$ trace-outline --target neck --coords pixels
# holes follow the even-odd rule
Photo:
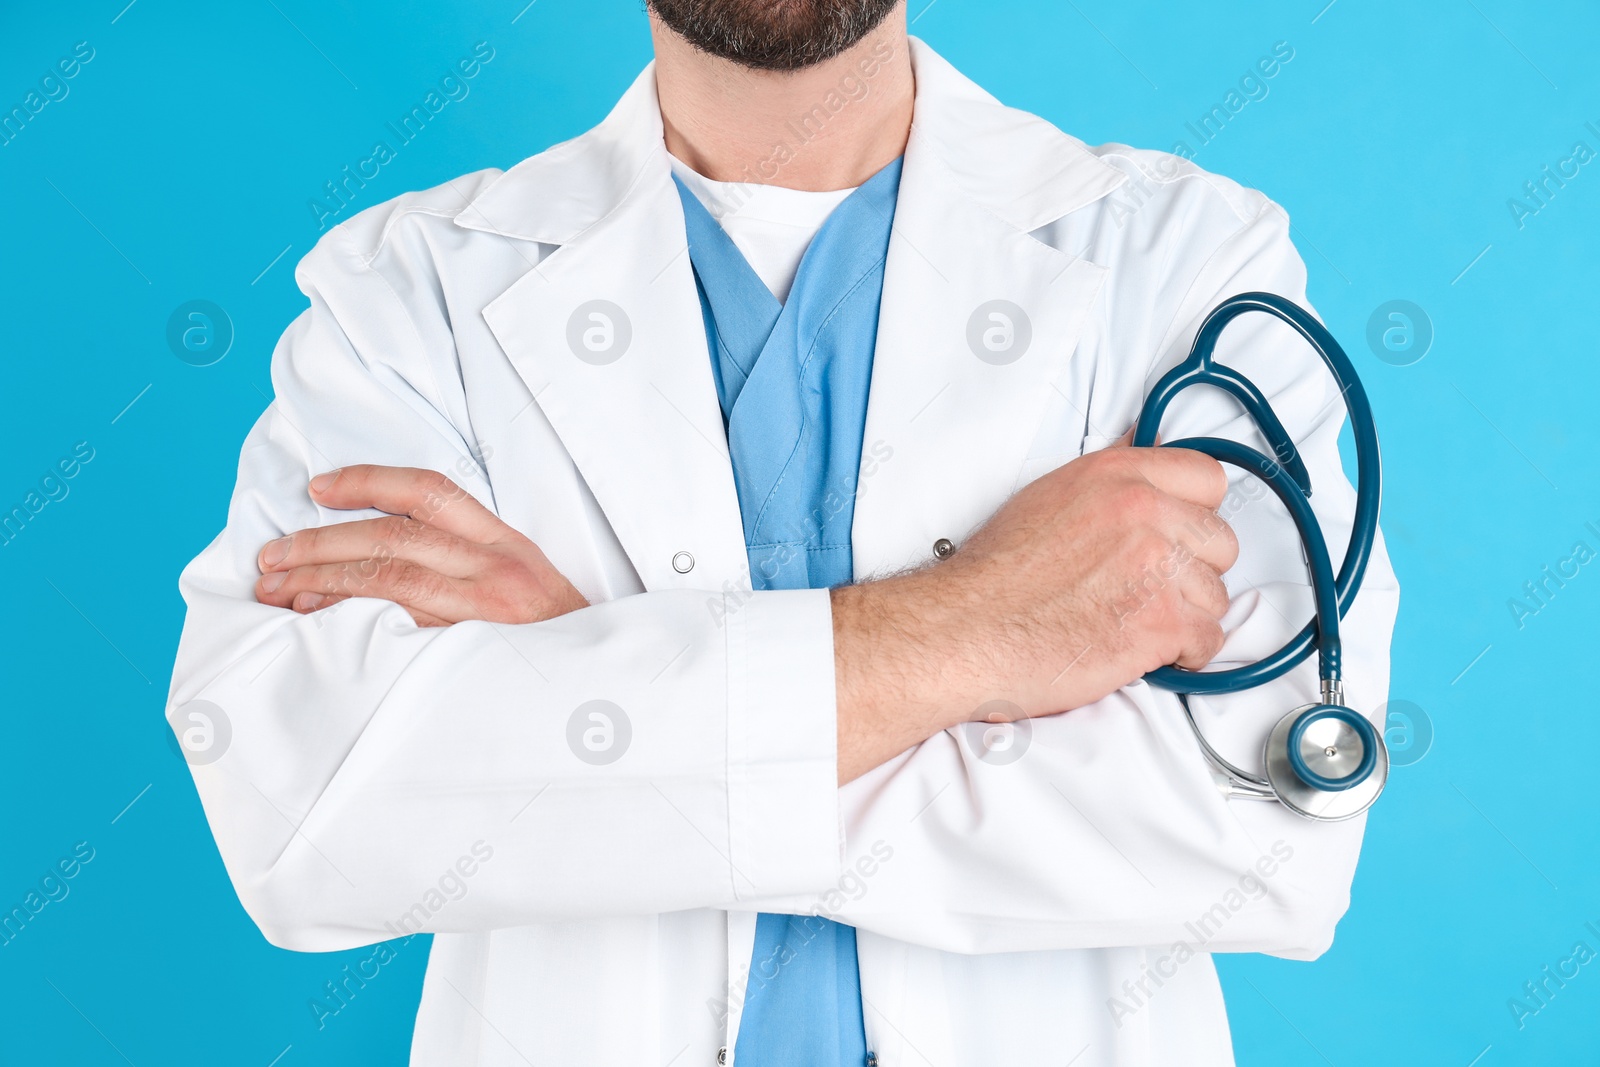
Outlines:
[[[697,172],[713,180],[765,184],[810,191],[844,189],[859,185],[904,152],[911,126],[914,86],[903,5],[862,41],[829,61],[791,73],[755,70],[698,51],[652,17],[651,24],[656,56],[656,79],[667,149]]]

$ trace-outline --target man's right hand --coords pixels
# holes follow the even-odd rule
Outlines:
[[[1023,488],[947,560],[903,576],[836,589],[833,594],[841,783],[852,779],[945,728],[976,719],[1048,715],[1090,704],[1165,664],[1200,669],[1217,654],[1224,638],[1219,623],[1230,604],[1221,577],[1238,556],[1235,534],[1217,514],[1227,488],[1221,464],[1191,449],[1114,447],[1077,459]]]

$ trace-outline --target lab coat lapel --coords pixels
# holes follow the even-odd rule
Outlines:
[[[957,543],[1011,496],[1054,385],[1065,371],[1102,282],[1105,269],[1030,238],[1029,231],[1097,199],[1121,182],[1120,175],[1045,121],[1002,107],[914,38],[911,49],[917,75],[917,112],[906,154],[888,259],[853,527],[854,565],[860,578],[930,559],[933,544],[944,536]]]
[[[928,559],[935,541],[945,537],[956,543],[991,514],[1013,490],[1056,380],[1062,376],[1104,277],[1104,268],[1049,247],[971,198],[958,181],[937,141],[915,127],[909,144],[886,275],[853,532],[857,576],[879,573]]]
[[[656,118],[652,137],[649,120],[635,114],[629,128],[589,150],[592,160],[568,158],[566,179],[581,187],[586,171],[631,166],[636,178],[613,207],[529,271],[484,309],[486,321],[579,469],[647,589],[743,587],[748,571],[738,504],[687,246],[681,205],[673,185]],[[635,139],[633,160],[617,145],[616,139]]]
[[[1067,366],[1105,273],[1101,267],[1036,241],[1029,232],[1109,193],[1125,179],[1073,139],[1038,118],[1005,108],[915,38],[910,40],[918,92],[888,259],[853,527],[854,571],[859,578],[924,560],[938,537],[959,541],[1013,492],[1049,396]],[[600,127],[512,168],[462,211],[456,224],[557,248],[484,309],[485,319],[584,476],[647,588],[742,586],[749,578],[738,505],[678,201],[665,153],[653,65],[645,69]],[[671,560],[685,550],[697,561],[689,575],[674,570]]]

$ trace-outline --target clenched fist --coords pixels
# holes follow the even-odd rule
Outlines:
[[[1220,463],[1200,453],[1184,449],[1115,447],[1082,457],[1024,487],[947,560],[907,575],[833,591],[841,780],[863,772],[936,732],[1002,706],[1028,717],[1067,711],[1095,701],[1162,665],[1201,668],[1218,653],[1224,637],[1219,623],[1230,604],[1221,576],[1238,557],[1237,538],[1217,513],[1228,485]]]

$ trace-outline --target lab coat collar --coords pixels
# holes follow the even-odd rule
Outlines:
[[[913,134],[938,156],[967,195],[1018,230],[1031,231],[1111,193],[1126,177],[1087,150],[1084,144],[1036,116],[1006,107],[953,67],[921,40],[912,36],[910,46],[916,82]],[[517,164],[494,181],[459,213],[455,223],[466,228],[553,245],[565,245],[616,209],[647,180],[659,178],[666,164],[654,62],[646,66],[605,119],[590,131]]]

